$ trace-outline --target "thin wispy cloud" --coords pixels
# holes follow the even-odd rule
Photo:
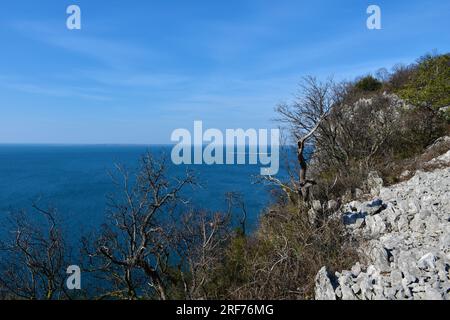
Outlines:
[[[105,70],[98,69],[96,70],[90,70],[82,71],[77,75],[98,83],[110,86],[130,87],[139,88],[157,88],[181,85],[186,83],[191,79],[189,76],[173,74],[155,73],[140,73],[139,71]]]
[[[28,80],[17,77],[0,76],[0,87],[38,96],[42,95],[54,97],[80,98],[86,100],[103,101],[107,101],[111,100],[110,96],[105,92],[94,88],[54,85],[38,83],[33,83]]]
[[[54,28],[52,23],[39,21],[15,21],[10,23],[11,26],[18,34],[31,39],[35,41],[44,43],[57,48],[63,49],[68,52],[95,59],[96,61],[115,68],[129,64],[133,64],[133,61],[141,59],[147,59],[153,56],[152,52],[144,49],[137,45],[118,39],[109,39],[105,37],[97,36],[88,36],[80,32],[75,31],[71,32],[65,29],[58,28]]]
[[[28,11],[22,9],[30,1],[17,0],[4,3],[0,15],[0,36],[4,45],[0,51],[0,106],[1,110],[0,127],[13,136],[15,128],[28,119],[29,131],[40,131],[43,141],[57,135],[58,141],[129,142],[166,143],[170,138],[170,131],[178,127],[189,127],[193,120],[203,120],[212,127],[273,127],[274,109],[278,103],[291,100],[297,92],[299,82],[303,76],[312,75],[324,78],[331,76],[338,80],[351,80],[356,76],[373,72],[382,67],[390,68],[397,63],[409,63],[424,53],[436,49],[441,53],[450,51],[450,34],[441,31],[450,29],[450,20],[445,19],[450,6],[446,0],[434,0],[432,5],[419,0],[379,1],[382,12],[382,30],[370,31],[366,29],[367,3],[355,0],[343,2],[320,0],[310,2],[291,0],[276,3],[253,0],[222,2],[204,0],[194,4],[176,0],[172,2],[139,1],[131,6],[124,2],[110,7],[92,0],[80,2],[83,22],[82,30],[67,31],[65,6],[52,1],[33,2]],[[17,140],[25,141],[39,138],[24,132]],[[44,119],[52,119],[51,123],[44,127]],[[77,128],[66,134],[63,128]],[[40,124],[30,120],[40,116]]]

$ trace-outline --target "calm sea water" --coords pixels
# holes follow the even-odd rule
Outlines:
[[[38,199],[40,205],[44,207],[51,206],[57,208],[59,215],[75,234],[98,228],[105,221],[106,211],[106,196],[117,191],[113,185],[108,172],[113,171],[115,163],[123,164],[132,171],[137,167],[141,155],[148,151],[159,155],[162,151],[170,156],[171,146],[66,146],[22,145],[0,145],[0,216],[4,218],[13,209],[30,209],[31,204]],[[196,207],[217,210],[225,209],[226,205],[224,196],[226,192],[239,192],[244,195],[248,213],[248,230],[254,229],[261,211],[270,199],[267,187],[254,183],[254,176],[259,174],[260,165],[225,165],[213,166],[202,165],[198,166],[190,166],[196,173],[203,187],[185,191],[187,195]],[[169,175],[182,175],[187,167],[170,165]]]

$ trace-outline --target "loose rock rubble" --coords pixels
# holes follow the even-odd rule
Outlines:
[[[347,226],[349,231],[363,239],[360,249],[361,255],[366,257],[364,264],[358,263],[349,270],[331,274],[324,266],[316,276],[315,298],[321,300],[387,299],[420,299],[435,300],[450,299],[450,166],[430,172],[417,172],[412,179],[388,188],[373,188],[372,192],[379,191],[378,196],[367,202],[354,201],[344,206],[342,210],[343,223]],[[448,154],[438,161],[446,162]]]

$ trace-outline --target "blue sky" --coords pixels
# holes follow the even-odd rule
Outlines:
[[[170,133],[177,128],[192,128],[194,120],[203,120],[205,128],[274,128],[274,108],[277,103],[292,100],[301,76],[314,75],[322,78],[332,75],[337,79],[348,79],[399,63],[410,63],[420,56],[435,49],[441,53],[450,51],[450,4],[449,0],[369,1],[357,0],[335,1],[290,1],[238,0],[216,1],[185,0],[181,1],[66,0],[2,1],[0,10],[0,143],[75,143],[88,144],[111,143],[125,144],[170,143]],[[72,32],[66,28],[66,8],[72,4],[80,5],[82,12],[82,30]],[[366,25],[366,8],[371,4],[380,5],[382,12],[382,30],[367,30]]]

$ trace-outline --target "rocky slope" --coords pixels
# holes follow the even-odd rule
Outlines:
[[[317,299],[333,300],[338,299],[348,300],[353,299],[450,299],[450,151],[430,162],[439,166],[430,172],[419,171],[409,180],[387,188],[377,187],[377,179],[372,179],[372,199],[364,202],[354,201],[344,206],[341,213],[348,230],[363,240],[360,248],[362,261],[353,266],[352,269],[332,274],[324,267],[317,273],[315,294]]]

